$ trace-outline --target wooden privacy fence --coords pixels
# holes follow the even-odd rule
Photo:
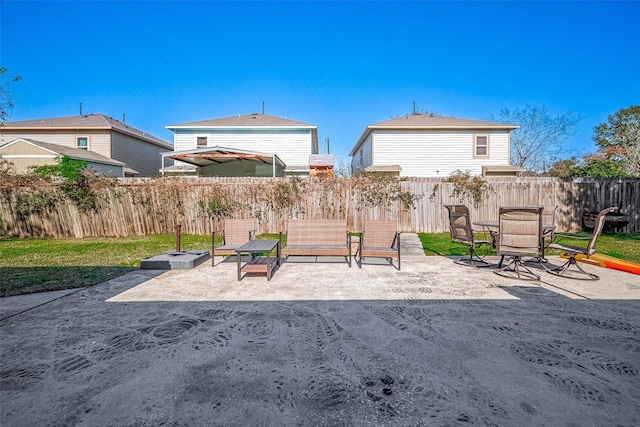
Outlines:
[[[94,188],[96,209],[83,212],[67,198],[40,192],[33,188],[0,186],[0,232],[8,235],[40,237],[50,236],[92,237],[107,237],[164,233],[172,233],[177,224],[181,224],[183,233],[205,235],[221,227],[223,218],[257,218],[261,233],[276,233],[285,229],[288,218],[317,219],[347,219],[350,230],[360,230],[365,219],[397,219],[400,232],[448,232],[448,222],[444,205],[459,203],[468,204],[473,220],[497,220],[498,206],[559,205],[556,220],[559,231],[576,231],[582,228],[582,213],[616,205],[629,218],[629,224],[618,231],[632,233],[640,231],[640,179],[564,179],[537,177],[487,178],[490,187],[481,206],[474,207],[472,202],[454,197],[453,185],[436,178],[413,178],[390,182],[362,181],[355,177],[330,179],[244,178],[123,179],[114,184]],[[410,194],[415,206],[406,208],[400,199],[409,200],[402,195]]]
[[[553,205],[558,207],[556,221],[558,231],[572,232],[581,230],[583,226],[582,219],[583,212],[600,210],[610,206],[617,206],[629,219],[628,225],[618,231],[628,233],[636,233],[640,231],[640,179],[608,179],[598,178],[562,179],[546,177],[518,177],[516,178],[485,178],[491,188],[487,192],[481,206],[475,207],[468,201],[461,201],[470,208],[472,220],[497,220],[499,206]],[[414,211],[400,215],[402,231],[425,232],[437,232],[448,231],[448,220],[444,205],[462,202],[453,196],[453,185],[433,178],[412,178],[402,184],[413,193],[422,197]]]

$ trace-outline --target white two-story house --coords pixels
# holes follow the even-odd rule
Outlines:
[[[170,125],[165,127],[174,133],[174,152],[163,154],[177,162],[173,168],[202,176],[308,176],[313,168],[313,157],[318,154],[318,145],[317,126],[261,113],[250,114]]]
[[[414,177],[446,177],[456,170],[469,171],[474,175],[514,175],[525,170],[510,165],[510,132],[519,127],[514,125],[439,116],[430,114],[410,114],[367,126],[350,152],[352,173],[369,172],[381,172]]]

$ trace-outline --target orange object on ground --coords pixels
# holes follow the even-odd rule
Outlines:
[[[595,253],[588,258],[584,255],[580,254],[576,255],[576,260],[593,265],[598,265],[604,267],[618,270],[640,275],[640,264],[623,260],[602,254]],[[565,254],[560,255],[564,258],[569,257]]]

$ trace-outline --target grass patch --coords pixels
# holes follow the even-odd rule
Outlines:
[[[640,234],[601,234],[597,240],[596,247],[596,252],[628,261],[640,263]],[[426,255],[429,256],[439,255],[444,256],[463,256],[468,250],[467,246],[450,242],[450,233],[445,233],[418,233],[421,242]],[[562,244],[586,247],[590,234],[586,233],[575,233],[570,237],[558,236],[555,241]],[[549,255],[558,255],[562,252],[555,250],[546,250],[545,253]],[[476,238],[486,240],[491,240],[480,233]],[[493,255],[497,252],[492,248],[487,254]],[[481,255],[485,253],[484,247],[478,250]]]
[[[94,238],[78,239],[74,238],[40,239],[5,237],[0,237],[0,297],[47,291],[88,287],[107,281],[139,268],[142,259],[175,249],[175,233],[168,234],[111,238]],[[181,239],[181,250],[208,250],[211,246],[211,237],[182,234]],[[266,234],[255,237],[259,239],[279,239],[279,234]],[[216,245],[222,244],[221,236],[216,236]]]
[[[139,268],[141,259],[171,250],[175,250],[175,234],[171,234],[109,238],[98,238],[76,239],[72,238],[50,239],[36,239],[4,238],[0,239],[0,296],[7,296],[46,291],[86,287],[107,281]],[[181,249],[209,249],[211,244],[211,236],[181,235]]]
[[[465,245],[451,242],[450,237],[450,232],[444,233],[418,233],[424,251],[427,256],[433,256],[437,255],[442,256],[463,256],[468,252],[469,247]],[[482,256],[486,254],[491,255],[495,255],[495,249],[489,247],[483,246],[476,249],[477,253]],[[473,234],[477,240],[491,240],[490,235],[478,234]]]

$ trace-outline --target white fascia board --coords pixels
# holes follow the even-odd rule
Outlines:
[[[308,126],[174,126],[168,125],[170,126],[165,126],[166,129],[171,130],[185,129],[197,131],[198,130],[241,130],[245,129],[256,130],[266,129],[281,130],[298,129],[311,130],[316,129],[317,131],[317,126],[310,125]]]
[[[28,142],[22,138],[17,138],[17,139],[10,141],[4,144],[0,145],[0,148],[5,148],[13,145],[21,141],[29,143]]]
[[[19,142],[23,142],[37,148],[53,154],[57,156],[60,154],[56,152],[47,148],[41,146],[36,143],[33,142],[23,138],[19,138],[6,144],[2,146],[2,148],[6,148]]]
[[[0,153],[0,158],[9,159],[54,159],[59,156],[57,154],[43,155],[37,155],[33,154],[27,155],[28,154],[23,155],[19,154],[15,155],[1,155]]]
[[[519,126],[509,125],[482,125],[476,126],[472,125],[454,126],[449,126],[445,125],[439,126],[387,126],[373,125],[368,127],[368,129],[375,130],[477,130],[506,130],[504,129],[513,130],[519,128]]]

